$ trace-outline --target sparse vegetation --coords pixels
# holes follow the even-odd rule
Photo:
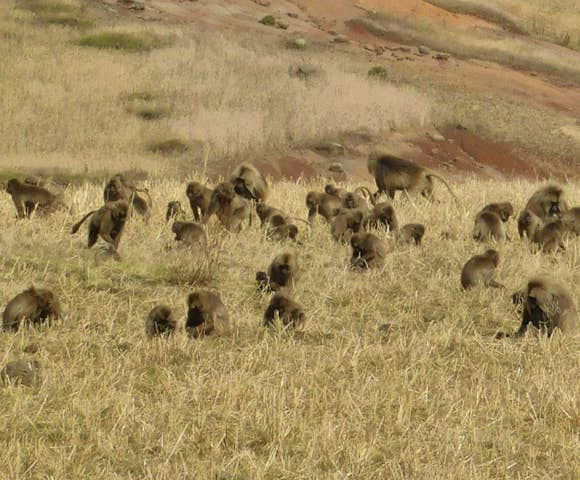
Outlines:
[[[20,8],[28,11],[33,14],[33,21],[38,24],[49,25],[58,25],[77,28],[88,28],[93,24],[92,20],[86,16],[84,8],[79,3],[65,2],[67,3],[54,0],[22,0],[17,4]]]
[[[261,23],[261,24],[269,26],[275,26],[276,24],[276,18],[272,15],[267,15],[258,21]]]
[[[474,15],[495,23],[511,31],[528,33],[538,38],[550,41],[557,44],[580,50],[580,32],[578,28],[580,21],[580,3],[575,0],[530,0],[523,2],[516,0],[488,0],[484,2],[477,0],[426,0],[431,3],[453,12]]]
[[[499,35],[492,37],[476,31],[459,29],[418,20],[403,19],[384,13],[372,13],[366,18],[351,19],[349,24],[363,26],[375,35],[395,37],[407,44],[417,45],[425,45],[432,49],[448,52],[459,58],[472,58],[497,62],[515,68],[552,74],[556,72],[561,76],[580,84],[580,57],[578,53],[555,45],[530,43],[525,37],[515,37],[508,35]]]
[[[115,32],[111,31],[89,34],[84,36],[77,40],[77,45],[105,49],[110,49],[121,50],[133,53],[142,52],[146,52],[156,48],[160,48],[168,46],[171,42],[169,38],[160,36],[150,32],[141,32],[137,33],[123,32]]]
[[[190,143],[185,140],[181,138],[175,137],[169,137],[167,138],[162,138],[152,141],[147,144],[147,150],[154,153],[158,153],[164,155],[172,155],[183,154],[191,149]]]
[[[388,73],[386,68],[382,65],[375,65],[369,69],[368,73],[368,77],[380,80],[388,80]]]

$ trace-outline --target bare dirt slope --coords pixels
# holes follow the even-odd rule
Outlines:
[[[106,0],[109,8],[144,22],[193,23],[200,29],[222,30],[228,32],[255,30],[261,34],[281,37],[300,36],[314,42],[329,43],[346,52],[368,58],[369,62],[395,65],[399,68],[404,65],[419,79],[428,78],[430,82],[447,89],[492,97],[497,95],[510,101],[564,115],[570,121],[552,132],[556,143],[559,137],[576,143],[580,152],[580,85],[553,75],[517,70],[496,63],[470,59],[451,58],[444,60],[436,58],[436,51],[426,55],[418,55],[416,49],[397,43],[396,38],[375,35],[351,20],[376,12],[384,12],[399,17],[403,20],[415,19],[461,29],[488,32],[492,36],[512,34],[500,25],[474,16],[452,13],[421,0],[333,0],[331,9],[326,0],[201,0],[195,1],[169,0],[147,0],[145,11],[133,11],[113,0]],[[512,173],[532,175],[547,175],[552,169],[554,161],[552,156],[536,152],[533,146],[507,142],[495,142],[481,137],[480,132],[469,132],[469,141],[464,133],[451,130],[444,132],[448,141],[444,148],[436,145],[422,131],[417,139],[407,138],[408,155],[418,161],[441,168],[471,171],[489,175]],[[305,175],[314,174],[326,162],[315,153],[299,151],[282,158],[264,159],[264,163],[272,164],[271,172],[292,176],[292,172],[303,170]],[[262,25],[257,21],[269,13],[289,24],[287,29],[278,29]],[[578,173],[578,162],[574,155],[568,154],[559,173],[567,175]],[[539,41],[530,38],[530,49]]]

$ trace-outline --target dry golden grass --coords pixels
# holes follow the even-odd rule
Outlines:
[[[420,21],[412,17],[403,19],[387,13],[370,13],[367,18],[357,18],[350,21],[351,25],[360,25],[377,35],[400,39],[403,43],[418,45],[423,44],[440,51],[448,52],[460,58],[473,58],[488,61],[492,61],[515,68],[554,74],[575,82],[580,83],[580,53],[569,49],[523,36],[517,36],[483,31],[454,28],[447,25]]]
[[[524,2],[517,0],[488,0],[484,2],[477,0],[427,0],[428,2],[454,12],[475,15],[507,27],[512,30],[519,30],[530,34],[538,38],[549,41],[578,50],[580,49],[580,32],[578,28],[580,21],[580,3],[575,0],[528,0]]]
[[[147,154],[147,145],[161,138],[180,138],[210,149],[209,163],[234,158],[249,157],[329,137],[340,131],[364,126],[373,131],[426,126],[431,123],[431,104],[427,97],[410,88],[372,82],[364,73],[351,73],[333,53],[316,49],[306,52],[284,49],[268,40],[239,38],[234,41],[218,36],[196,35],[190,31],[158,27],[149,29],[122,24],[110,26],[109,31],[174,37],[174,46],[143,53],[130,53],[81,47],[75,44],[80,36],[76,30],[63,28],[32,28],[25,22],[16,22],[21,10],[12,10],[9,3],[0,5],[0,56],[2,60],[0,83],[0,128],[2,139],[0,167],[34,168],[49,165],[76,170],[115,170],[121,164],[130,168],[144,168],[153,172],[189,172],[205,153],[206,148],[189,151],[187,156],[169,163],[158,155]],[[148,94],[171,110],[171,115],[147,123],[127,110],[127,96],[133,93]],[[289,74],[289,68],[304,63],[311,63],[327,74],[306,82]]]
[[[74,238],[68,230],[81,213],[99,205],[103,185],[78,187],[64,193],[74,213],[62,212],[47,220],[17,221],[10,213],[2,216],[2,304],[32,283],[53,288],[62,300],[67,315],[54,326],[0,336],[3,363],[14,358],[38,358],[45,378],[39,389],[11,388],[1,390],[3,409],[0,425],[3,446],[0,456],[5,478],[212,478],[218,472],[243,473],[246,478],[363,478],[577,478],[580,473],[580,388],[577,379],[579,337],[494,341],[495,331],[516,329],[520,322],[508,296],[531,275],[545,271],[570,287],[578,303],[580,241],[571,241],[565,254],[552,256],[531,253],[528,243],[517,240],[496,246],[502,256],[497,278],[508,287],[505,291],[478,289],[464,294],[459,287],[459,269],[469,257],[487,247],[470,241],[473,216],[486,201],[511,199],[518,211],[537,184],[525,182],[485,182],[469,180],[452,184],[463,204],[457,208],[439,187],[440,205],[396,200],[399,222],[424,222],[428,228],[423,248],[396,248],[386,234],[379,234],[389,246],[385,269],[359,274],[348,271],[349,248],[334,243],[324,222],[317,221],[312,231],[302,230],[303,246],[270,243],[255,226],[238,235],[225,233],[218,224],[211,222],[209,251],[165,251],[173,236],[162,221],[166,202],[176,198],[185,203],[184,183],[164,181],[148,183],[156,206],[150,225],[137,218],[131,220],[120,245],[123,261],[95,266],[94,250],[85,250],[85,229]],[[148,340],[143,327],[146,314],[157,302],[170,304],[183,326],[186,294],[199,287],[219,290],[235,325],[231,336],[190,341],[182,330],[168,340]],[[256,292],[254,277],[279,251],[297,251],[301,273],[295,287],[295,298],[303,304],[309,318],[302,336],[266,331],[260,326],[268,298]],[[278,183],[269,202],[297,216],[305,217],[304,196],[309,189],[323,184]],[[573,203],[580,201],[579,187],[571,184],[565,186]],[[393,325],[389,337],[382,337],[376,328],[387,321]],[[6,195],[0,198],[1,210],[14,211]],[[35,343],[39,350],[34,356],[22,352]],[[510,236],[518,238],[514,222],[509,222]]]
[[[463,203],[458,208],[438,185],[439,205],[398,199],[395,203],[400,222],[423,222],[428,226],[424,245],[421,249],[395,247],[384,232],[389,252],[385,268],[359,275],[348,270],[349,247],[335,244],[326,226],[318,220],[311,231],[302,230],[303,246],[270,243],[255,225],[239,235],[226,233],[214,221],[209,225],[210,247],[206,252],[166,249],[173,244],[169,227],[163,223],[165,203],[177,198],[186,206],[185,181],[167,180],[167,174],[186,171],[201,180],[201,155],[209,150],[211,163],[226,157],[250,159],[272,149],[327,139],[340,130],[365,127],[374,132],[431,123],[431,101],[413,90],[366,79],[368,64],[361,68],[328,51],[294,51],[264,46],[249,39],[199,38],[184,30],[156,28],[153,33],[175,36],[174,46],[138,55],[76,47],[77,31],[63,27],[33,28],[27,16],[7,2],[0,4],[0,167],[4,175],[36,168],[60,168],[76,177],[133,168],[147,171],[155,209],[150,224],[131,218],[120,245],[123,262],[95,264],[97,248],[86,250],[86,229],[71,237],[70,227],[84,212],[101,205],[103,184],[78,184],[63,192],[71,210],[46,218],[18,221],[8,195],[0,194],[0,306],[31,284],[52,288],[61,298],[66,316],[53,326],[0,335],[0,366],[15,358],[36,358],[41,364],[43,380],[39,388],[0,387],[0,478],[210,479],[217,478],[290,479],[528,478],[571,479],[580,476],[580,387],[576,379],[580,338],[493,340],[495,331],[516,329],[519,321],[508,297],[529,275],[546,271],[571,287],[577,303],[579,240],[571,241],[565,254],[550,257],[531,253],[528,243],[517,240],[497,246],[503,259],[497,277],[509,288],[505,291],[475,290],[466,294],[459,290],[459,270],[468,257],[486,248],[469,240],[474,213],[487,201],[510,199],[518,210],[537,184],[526,182],[485,182],[469,179],[452,184]],[[145,314],[158,302],[172,306],[183,327],[186,295],[197,287],[219,290],[235,326],[230,336],[192,341],[180,330],[172,339],[148,340],[144,331]],[[256,292],[253,275],[286,248],[297,252],[301,272],[294,293],[309,318],[302,335],[264,331],[260,322],[269,297]],[[303,219],[305,193],[323,183],[277,183],[270,202]],[[152,139],[182,137],[199,147],[182,156],[168,157],[147,153],[146,146]],[[144,121],[127,110],[127,101],[162,102],[171,112],[165,119]],[[288,66],[304,62],[316,64],[328,73],[309,84],[288,76]],[[566,184],[572,203],[580,203],[580,187]],[[388,338],[376,329],[385,322],[393,324]],[[112,25],[111,31],[140,31],[129,25]]]

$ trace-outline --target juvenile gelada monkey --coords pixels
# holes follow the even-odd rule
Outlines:
[[[483,254],[474,256],[467,261],[463,267],[461,273],[461,284],[464,289],[469,289],[481,284],[487,287],[500,288],[504,287],[494,280],[495,272],[499,263],[499,254],[496,250],[488,249]]]
[[[57,297],[51,290],[32,287],[31,287],[17,295],[8,303],[3,313],[3,331],[18,331],[23,324],[31,324],[36,325],[51,321],[60,317],[62,313],[60,302]]]

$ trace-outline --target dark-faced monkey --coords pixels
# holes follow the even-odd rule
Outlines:
[[[172,334],[176,328],[176,323],[171,310],[167,305],[156,305],[149,313],[146,319],[145,324],[146,333],[149,337],[160,336],[166,336]]]
[[[188,313],[185,328],[189,335],[195,338],[214,333],[219,335],[228,331],[229,327],[229,317],[226,309],[219,295],[210,291],[200,290],[190,294],[187,299]]]
[[[376,203],[373,208],[366,222],[367,227],[373,228],[386,227],[391,232],[398,230],[398,223],[393,205],[390,201]]]
[[[171,220],[175,220],[178,218],[185,218],[185,213],[179,201],[170,201],[167,206],[165,219],[166,223]]]
[[[276,256],[269,266],[267,273],[262,271],[256,273],[256,279],[261,290],[268,291],[277,291],[282,288],[293,286],[297,271],[297,265],[296,256],[292,253],[283,253]]]
[[[498,288],[503,288],[503,285],[497,283],[494,279],[496,269],[499,263],[499,254],[496,250],[488,249],[483,254],[474,256],[466,262],[461,271],[461,284],[464,289],[469,289],[481,284],[487,287]]]
[[[421,224],[408,224],[403,226],[400,230],[396,231],[395,237],[397,242],[403,245],[412,245],[421,246],[422,240],[425,233],[425,226]]]
[[[298,227],[294,224],[289,222],[287,218],[281,215],[273,215],[270,220],[266,233],[267,238],[277,241],[292,240],[299,243],[297,238],[299,233]]]
[[[198,244],[202,244],[206,242],[206,236],[203,227],[196,223],[192,222],[175,221],[172,226],[172,231],[175,235],[175,241],[180,242],[186,246],[190,246]]]
[[[564,192],[561,186],[555,185],[548,185],[536,191],[529,199],[524,209],[533,213],[543,221],[550,217],[558,217],[569,208],[568,207],[564,197]]]
[[[523,301],[523,308],[522,323],[515,335],[520,336],[524,334],[530,324],[541,332],[551,336],[554,330],[558,329],[565,334],[577,333],[578,329],[578,314],[571,295],[568,290],[558,283],[546,277],[537,277],[529,280],[524,289],[511,297],[515,301]],[[498,338],[509,336],[508,334],[498,334]]]
[[[123,200],[131,204],[136,211],[145,218],[149,218],[151,214],[152,203],[148,188],[138,188],[122,174],[117,174],[110,179],[105,186],[103,195],[105,203]],[[140,193],[144,193],[145,197],[141,196]]]
[[[308,209],[308,222],[312,222],[316,214],[320,214],[329,223],[339,212],[341,207],[342,201],[340,197],[323,192],[318,192],[310,191],[306,197],[306,205]]]
[[[78,222],[72,228],[72,234],[75,234],[86,219],[92,216],[88,230],[88,248],[91,248],[97,241],[99,236],[106,242],[113,246],[116,251],[126,222],[128,211],[128,203],[124,200],[117,200],[119,201],[109,202],[99,209],[88,213]]]
[[[508,238],[506,233],[504,224],[500,216],[496,213],[492,211],[482,210],[476,216],[474,223],[474,227],[472,236],[475,241],[483,242],[488,240],[503,241]]]
[[[7,193],[11,195],[13,201],[19,218],[29,218],[34,211],[38,208],[43,213],[52,213],[64,205],[62,196],[53,194],[46,189],[42,187],[21,182],[15,178],[8,181],[6,187]]]
[[[382,241],[375,235],[371,233],[364,233],[363,232],[353,234],[351,238],[352,255],[350,263],[352,268],[359,269],[365,269],[383,266],[386,254],[386,250]]]
[[[375,178],[378,190],[375,194],[375,199],[383,193],[385,193],[393,200],[396,190],[419,193],[426,198],[431,198],[433,191],[433,178],[437,178],[446,186],[453,197],[457,200],[457,198],[445,180],[434,172],[412,162],[387,154],[370,154],[367,164],[368,170]]]
[[[251,205],[249,201],[234,192],[234,186],[230,183],[225,182],[217,185],[212,194],[209,206],[202,220],[204,224],[208,222],[211,215],[215,214],[223,226],[230,231],[241,231],[244,220],[250,222],[251,218]]]
[[[280,322],[284,328],[298,328],[304,325],[306,318],[303,308],[301,305],[285,294],[279,292],[273,296],[264,314],[263,325],[267,327],[274,325],[276,317],[278,317]]]
[[[196,221],[200,221],[207,211],[208,210],[213,190],[205,186],[199,182],[193,181],[194,182],[189,182],[186,188],[186,195],[188,198],[192,212]]]
[[[257,202],[263,202],[267,198],[269,191],[267,183],[263,175],[252,164],[245,162],[240,165],[235,169],[230,178],[230,181],[234,187],[235,192],[239,195],[249,200],[253,200]]]
[[[343,209],[333,218],[331,226],[331,232],[334,239],[339,242],[349,242],[352,234],[360,231],[361,230],[366,219],[365,213],[359,209]]]
[[[21,325],[26,324],[41,324],[47,321],[49,322],[61,316],[62,312],[59,300],[53,292],[47,289],[38,289],[34,287],[30,287],[12,299],[7,305],[3,313],[3,330],[8,331],[18,331]]]

